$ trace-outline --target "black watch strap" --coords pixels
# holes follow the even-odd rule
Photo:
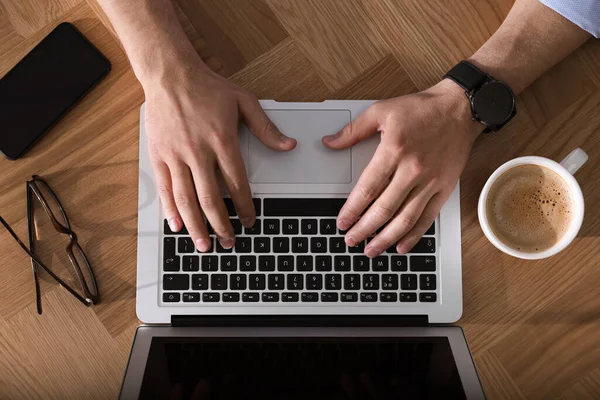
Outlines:
[[[454,81],[468,92],[470,92],[477,88],[487,80],[489,79],[488,75],[483,72],[475,66],[464,60],[457,64],[449,71],[444,76],[444,78],[448,78]]]

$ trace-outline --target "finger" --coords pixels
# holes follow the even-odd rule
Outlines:
[[[351,243],[354,242],[358,243],[363,241],[391,219],[400,207],[416,183],[416,179],[408,178],[402,169],[395,173],[389,185],[385,188],[380,196],[368,209],[350,230],[346,234],[346,241]],[[373,248],[371,254],[365,254],[370,257],[375,257],[385,250]],[[381,250],[378,254],[375,250]]]
[[[239,143],[234,135],[234,143],[230,143],[219,151],[218,162],[219,167],[227,188],[232,199],[236,210],[242,224],[247,227],[253,226],[255,221],[255,211],[250,186],[248,182],[247,175],[243,160],[239,151]]]
[[[194,241],[197,249],[203,252],[208,251],[211,247],[207,230],[194,188],[194,181],[191,173],[188,167],[184,164],[180,162],[175,162],[170,165],[172,176],[174,201],[190,235]]]
[[[379,255],[378,254],[397,243],[402,237],[412,229],[421,216],[423,212],[433,195],[432,193],[418,186],[412,190],[399,210],[394,217],[383,230],[373,239],[369,243],[365,249],[365,254]]]
[[[157,185],[159,195],[165,216],[172,232],[178,232],[183,226],[182,220],[174,200],[171,178],[171,173],[167,165],[161,161],[157,161],[152,163]]]
[[[374,155],[372,159],[364,170],[341,210],[338,216],[337,223],[339,230],[347,230],[357,221],[364,210],[381,192],[387,186],[390,177],[393,173],[396,165],[395,158],[390,156],[385,148],[380,145]],[[347,242],[351,247],[356,244],[351,244]]]
[[[183,394],[183,389],[181,384],[180,383],[176,383],[173,387],[171,391],[169,399],[172,400],[179,400],[182,398]]]
[[[229,215],[224,203],[214,165],[210,162],[204,161],[204,166],[201,161],[197,160],[191,161],[191,170],[196,191],[198,202],[202,211],[213,229],[220,243],[223,247],[228,249],[233,247],[234,243],[234,238],[233,229],[229,219]]]
[[[210,399],[210,389],[208,381],[204,380],[200,380],[196,386],[190,398],[192,400],[203,400]]]
[[[378,109],[372,105],[357,117],[338,132],[336,134],[325,136],[322,139],[323,144],[328,147],[334,149],[340,149],[350,147],[377,132],[379,127],[378,116]]]
[[[404,254],[408,252],[413,248],[433,223],[447,199],[449,195],[444,195],[441,193],[436,193],[429,201],[422,213],[421,216],[413,228],[400,239],[396,247],[398,252]]]
[[[250,95],[245,94],[240,96],[239,102],[240,112],[249,130],[264,144],[271,149],[281,151],[288,151],[293,149],[296,145],[296,140],[282,134],[279,130],[266,114],[257,99]]]

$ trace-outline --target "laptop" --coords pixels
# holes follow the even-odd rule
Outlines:
[[[269,150],[242,126],[239,132],[241,153],[245,163],[257,213],[256,224],[248,230],[239,223],[232,202],[223,194],[237,238],[233,249],[223,249],[212,236],[213,247],[209,253],[198,253],[186,230],[172,232],[163,216],[148,155],[142,105],[140,131],[137,294],[136,307],[138,318],[146,324],[137,330],[120,397],[141,398],[178,389],[186,399],[193,394],[192,381],[206,376],[212,392],[226,393],[232,385],[220,383],[223,379],[244,379],[233,386],[246,388],[245,398],[277,396],[302,392],[314,398],[319,393],[337,393],[347,366],[349,376],[370,377],[379,381],[413,372],[410,385],[401,379],[403,385],[428,398],[436,398],[433,389],[456,394],[456,398],[484,398],[461,328],[435,325],[456,322],[462,313],[460,214],[458,184],[428,232],[407,255],[398,255],[393,247],[372,261],[363,254],[365,242],[353,248],[345,246],[343,233],[336,228],[336,215],[380,142],[377,134],[347,150],[329,150],[321,144],[321,136],[335,133],[364,111],[373,101],[326,101],[318,103],[298,103],[261,100],[261,105],[280,131],[298,140],[297,148],[287,154]],[[380,365],[396,373],[380,375]],[[312,384],[300,382],[292,376],[301,376]]]

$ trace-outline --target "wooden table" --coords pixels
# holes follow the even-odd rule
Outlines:
[[[518,101],[518,116],[500,133],[479,138],[461,183],[463,254],[464,313],[459,323],[464,329],[489,399],[600,399],[600,111],[600,42],[592,40],[537,81]],[[56,189],[95,268],[104,302],[86,309],[53,282],[42,279],[44,315],[36,316],[30,262],[5,233],[0,233],[0,398],[116,398],[138,320],[135,311],[136,230],[139,108],[144,96],[118,43],[93,10],[98,7],[81,0],[0,0],[0,75],[4,74],[60,21],[72,21],[113,63],[113,72],[20,161],[0,160],[0,213],[26,239],[25,180],[39,173]],[[511,0],[301,0],[229,0],[225,1],[177,0],[178,12],[195,47],[211,67],[261,97],[287,101],[320,101],[328,98],[369,99],[398,96],[429,87],[457,61],[470,55],[495,31],[510,8]],[[534,154],[559,160],[578,145],[590,153],[590,162],[577,173],[588,207],[581,233],[571,247],[551,259],[533,262],[520,261],[500,253],[485,239],[477,222],[476,205],[479,192],[490,173],[506,159]],[[42,257],[58,270],[66,268],[61,242],[47,231],[41,233]]]

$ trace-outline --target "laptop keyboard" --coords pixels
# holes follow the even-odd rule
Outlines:
[[[231,199],[224,199],[236,237],[234,249],[223,249],[211,232],[212,249],[203,254],[197,251],[185,228],[178,232],[172,232],[164,220],[162,275],[162,303],[252,303],[256,305],[272,305],[276,303],[336,303],[340,304],[363,303],[432,303],[438,301],[438,278],[436,236],[436,224],[432,226],[407,255],[396,254],[395,245],[376,258],[370,259],[364,255],[366,241],[354,247],[346,246],[343,233],[336,228],[336,218],[346,199],[342,198],[255,198],[256,222],[252,228],[244,228],[237,217]]]

